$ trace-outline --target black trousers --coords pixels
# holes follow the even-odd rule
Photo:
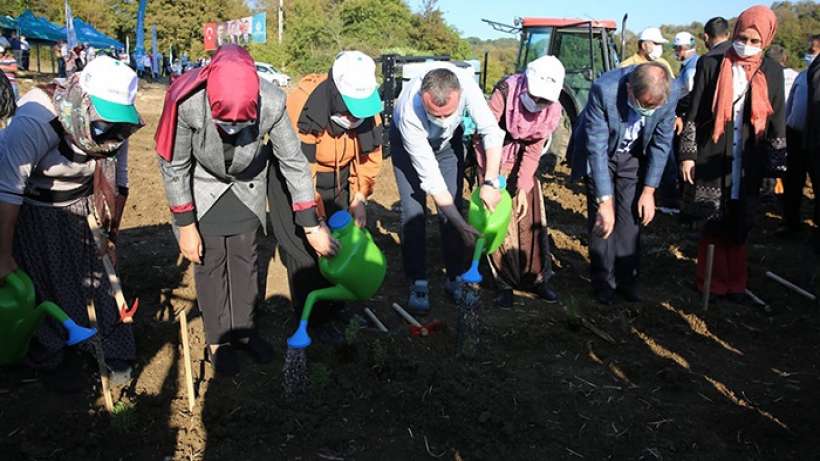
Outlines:
[[[638,187],[642,169],[640,158],[629,152],[617,152],[609,159],[609,172],[614,185],[613,195],[615,215],[615,223],[613,233],[605,240],[593,231],[598,210],[597,196],[593,182],[587,179],[588,225],[589,237],[589,254],[591,262],[591,270],[590,274],[593,288],[597,290],[605,288],[631,288],[636,285],[639,270],[640,254],[640,224],[637,214]]]
[[[801,222],[800,211],[801,202],[803,198],[803,191],[807,174],[814,190],[818,187],[818,160],[814,154],[803,147],[803,136],[802,132],[788,127],[787,132],[787,142],[788,150],[784,197],[784,214],[785,224],[791,228],[799,228]],[[820,202],[815,197],[813,218],[815,225],[820,225]]]
[[[258,245],[258,229],[251,232],[228,236],[216,236],[202,235],[203,251],[202,264],[194,265],[194,274],[199,307],[202,312],[207,344],[212,345],[223,344],[239,338],[249,337],[255,325],[252,316],[258,293],[257,271]]]
[[[269,172],[268,193],[271,225],[282,259],[287,271],[291,301],[296,314],[300,316],[306,297],[311,291],[330,286],[319,270],[318,265],[318,258],[312,247],[308,243],[302,227],[297,225],[292,207],[292,200],[281,171],[276,165],[272,165]],[[337,211],[348,208],[349,200],[349,168],[343,168],[337,179],[334,173],[318,173],[316,179],[316,189],[322,200],[325,212],[328,217]],[[311,323],[318,323],[330,319],[332,312],[332,303],[320,301],[316,303],[311,315]]]

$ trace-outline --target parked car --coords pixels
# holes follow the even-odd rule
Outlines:
[[[269,82],[277,84],[282,87],[288,86],[291,77],[277,70],[271,65],[266,63],[256,62],[256,70],[259,77]]]

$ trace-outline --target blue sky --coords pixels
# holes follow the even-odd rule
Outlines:
[[[621,1],[581,0],[547,1],[525,0],[438,0],[438,7],[443,11],[447,21],[461,31],[464,36],[475,36],[485,39],[508,37],[513,36],[495,31],[480,20],[484,18],[508,24],[512,23],[515,16],[568,17],[603,19],[613,19],[619,24],[625,12],[629,14],[627,28],[637,33],[646,27],[664,24],[688,24],[694,21],[704,22],[713,16],[735,17],[747,7],[764,2],[749,0],[639,0]],[[410,5],[414,10],[418,10],[421,2],[417,0],[408,0]]]

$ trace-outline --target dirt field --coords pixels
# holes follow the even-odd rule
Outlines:
[[[643,303],[604,309],[594,303],[588,289],[584,224],[585,206],[580,185],[569,182],[564,169],[544,179],[555,257],[559,267],[554,282],[562,297],[560,305],[548,305],[521,292],[512,311],[494,309],[490,290],[483,290],[481,353],[474,361],[456,358],[455,308],[441,295],[442,271],[431,271],[435,317],[447,322],[448,330],[428,338],[411,338],[389,306],[392,301],[405,302],[406,284],[401,274],[394,178],[388,161],[369,210],[370,227],[391,266],[382,292],[368,304],[389,325],[392,335],[349,330],[345,347],[313,346],[308,352],[311,392],[303,399],[285,399],[282,390],[282,358],[263,368],[244,361],[242,373],[232,381],[215,381],[202,361],[204,344],[201,320],[193,310],[195,297],[189,265],[180,264],[152,146],[155,128],[163,100],[163,86],[146,86],[138,105],[148,125],[132,139],[130,160],[131,192],[121,239],[120,268],[128,298],[140,297],[141,309],[135,323],[139,357],[132,385],[116,389],[116,415],[106,415],[96,386],[79,396],[63,397],[49,393],[24,369],[0,371],[0,460],[280,460],[471,460],[634,459],[657,460],[820,459],[819,319],[817,306],[764,278],[770,269],[804,286],[813,288],[814,260],[804,241],[780,241],[772,235],[780,218],[771,205],[751,240],[750,288],[771,305],[770,311],[725,303],[715,304],[705,313],[693,285],[695,239],[672,218],[661,214],[643,236]],[[266,302],[258,308],[258,326],[284,356],[285,339],[293,328],[285,273],[268,238],[265,251],[271,258],[266,284]],[[192,414],[187,411],[176,313],[189,310],[198,406]],[[437,229],[431,216],[428,248],[431,267],[440,268]]]

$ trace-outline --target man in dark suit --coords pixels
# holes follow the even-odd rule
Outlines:
[[[639,301],[637,289],[640,226],[649,224],[653,219],[655,212],[654,192],[658,186],[671,149],[674,135],[675,108],[678,97],[678,88],[672,85],[667,69],[655,62],[607,72],[593,83],[587,105],[581,115],[570,146],[573,178],[585,177],[587,182],[588,220],[590,235],[589,247],[592,285],[597,300],[604,305],[613,304],[616,291],[630,302]]]

